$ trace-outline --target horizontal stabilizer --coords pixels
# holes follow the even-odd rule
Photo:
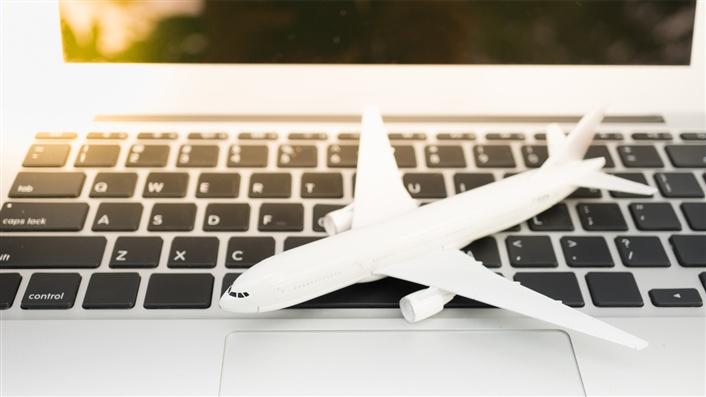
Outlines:
[[[598,189],[605,189],[619,192],[643,195],[652,195],[656,192],[656,188],[619,177],[611,175],[598,171],[593,171],[582,176],[580,180],[575,185],[578,187],[582,187]]]

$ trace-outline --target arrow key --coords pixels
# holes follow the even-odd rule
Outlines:
[[[658,307],[702,307],[702,300],[697,290],[692,288],[687,289],[653,289],[649,291],[649,295],[653,304]]]

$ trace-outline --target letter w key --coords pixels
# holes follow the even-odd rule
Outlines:
[[[148,176],[143,193],[143,197],[156,198],[158,197],[163,198],[180,198],[185,196],[187,192],[188,181],[189,177],[187,173],[150,173]]]

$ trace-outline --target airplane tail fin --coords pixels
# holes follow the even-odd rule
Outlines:
[[[547,140],[549,157],[542,167],[551,167],[564,164],[575,161],[582,160],[592,141],[595,134],[596,127],[601,123],[604,113],[602,109],[598,109],[589,113],[583,117],[572,131],[566,136],[557,124],[550,124],[547,131]]]
[[[577,187],[600,189],[643,195],[653,195],[657,190],[650,186],[601,172],[605,162],[604,158],[583,159],[594,137],[596,128],[603,119],[603,109],[598,109],[584,116],[573,130],[566,136],[557,124],[550,125],[547,131],[547,140],[549,157],[542,167],[547,168],[562,166],[575,167],[576,169],[568,183]]]

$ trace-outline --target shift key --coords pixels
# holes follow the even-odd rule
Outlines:
[[[0,231],[80,231],[83,227],[88,209],[87,203],[44,203],[6,202],[0,211]]]
[[[44,268],[48,269],[63,268],[97,268],[101,264],[106,244],[106,238],[102,236],[16,236],[1,236],[0,241],[0,269]]]

